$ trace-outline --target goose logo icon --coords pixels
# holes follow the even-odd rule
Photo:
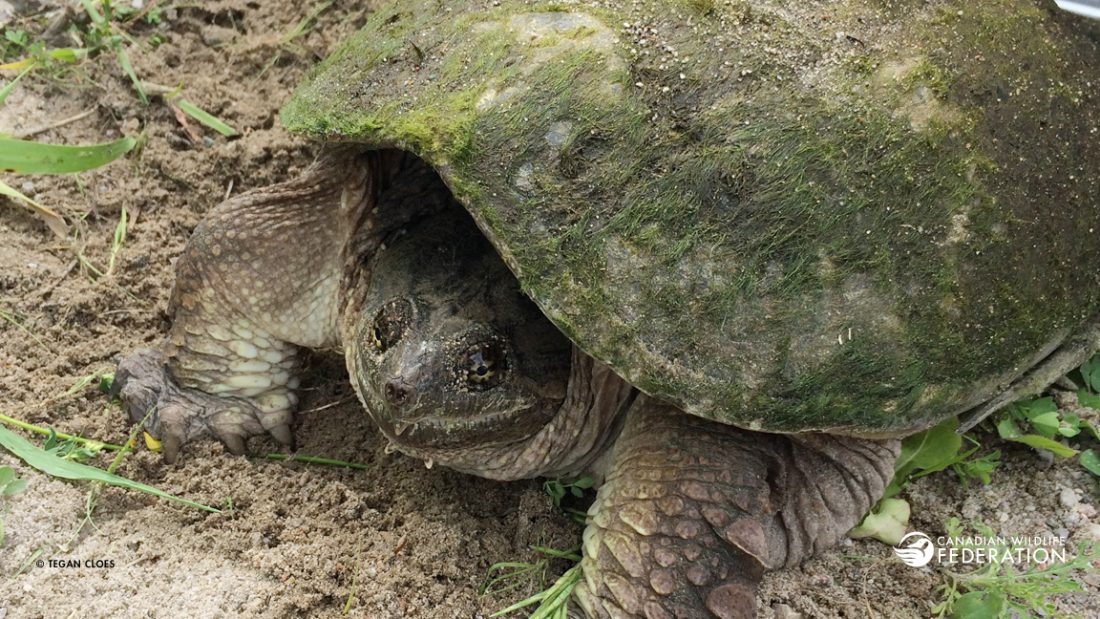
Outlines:
[[[897,546],[893,549],[896,555],[907,565],[913,567],[923,567],[931,561],[935,550],[932,540],[926,535],[920,532],[911,532],[904,536]]]

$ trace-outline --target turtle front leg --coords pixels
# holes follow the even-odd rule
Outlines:
[[[692,416],[641,395],[632,408],[614,450],[606,480],[589,512],[589,523],[584,535],[583,577],[573,596],[588,618],[738,618],[755,616],[755,594],[764,570],[793,565],[837,542],[878,499],[892,476],[898,441],[873,441],[815,434],[775,435],[742,430]]]
[[[348,254],[364,244],[351,237],[360,232],[369,236],[371,225],[362,225],[373,207],[376,190],[372,186],[385,153],[334,151],[323,156],[298,179],[245,193],[217,205],[197,227],[176,265],[176,281],[169,307],[173,322],[169,336],[160,348],[137,351],[119,365],[114,388],[132,421],[151,415],[147,428],[163,442],[165,460],[174,461],[182,444],[204,434],[213,434],[235,453],[244,453],[246,438],[267,432],[283,444],[292,444],[291,421],[297,402],[299,347],[319,348],[339,344],[338,322],[348,264],[357,258]]]

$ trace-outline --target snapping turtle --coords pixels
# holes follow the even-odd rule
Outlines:
[[[157,408],[150,425],[172,461],[184,441],[209,431],[239,454],[247,437],[265,432],[289,444],[299,347],[343,347],[360,398],[391,441],[408,453],[477,474],[503,479],[594,470],[603,480],[589,518],[577,604],[588,617],[737,617],[753,614],[753,589],[763,569],[793,564],[836,541],[876,500],[892,473],[897,438],[959,413],[973,423],[1015,398],[1038,392],[1100,346],[1098,264],[1100,109],[1090,65],[1100,52],[1096,28],[1035,1],[897,3],[639,2],[622,0],[546,5],[506,0],[492,3],[397,2],[382,8],[302,85],[281,115],[288,128],[340,145],[327,152],[299,179],[230,199],[200,224],[178,264],[171,334],[162,349],[137,352],[121,364],[116,385],[133,418]],[[453,222],[400,231],[414,221],[449,221],[456,203],[464,206],[502,261]]]

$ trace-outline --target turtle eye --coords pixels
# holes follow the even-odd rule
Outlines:
[[[385,332],[376,324],[370,329],[371,342],[377,351],[383,352],[390,346],[385,340]]]
[[[369,328],[368,335],[371,344],[378,353],[384,352],[398,342],[403,335],[405,330],[406,314],[404,306],[398,301],[393,301],[383,306],[378,312]]]
[[[491,343],[470,347],[465,354],[465,374],[468,387],[477,391],[487,390],[495,386],[502,380],[506,366],[503,350],[497,345]]]

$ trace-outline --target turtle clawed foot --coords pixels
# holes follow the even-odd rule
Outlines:
[[[113,399],[117,398],[131,423],[139,423],[155,413],[157,401],[165,383],[168,379],[163,352],[155,349],[139,349],[119,363],[109,390],[109,396]]]
[[[159,442],[166,463],[176,462],[183,446],[199,437],[213,435],[234,455],[246,455],[248,438],[269,433],[276,441],[293,451],[295,442],[291,428],[292,414],[291,409],[263,410],[247,399],[239,397],[224,397],[177,385],[169,373],[163,352],[156,349],[141,349],[126,357],[118,366],[109,394],[119,399],[123,409],[132,423],[144,423],[144,430]]]

